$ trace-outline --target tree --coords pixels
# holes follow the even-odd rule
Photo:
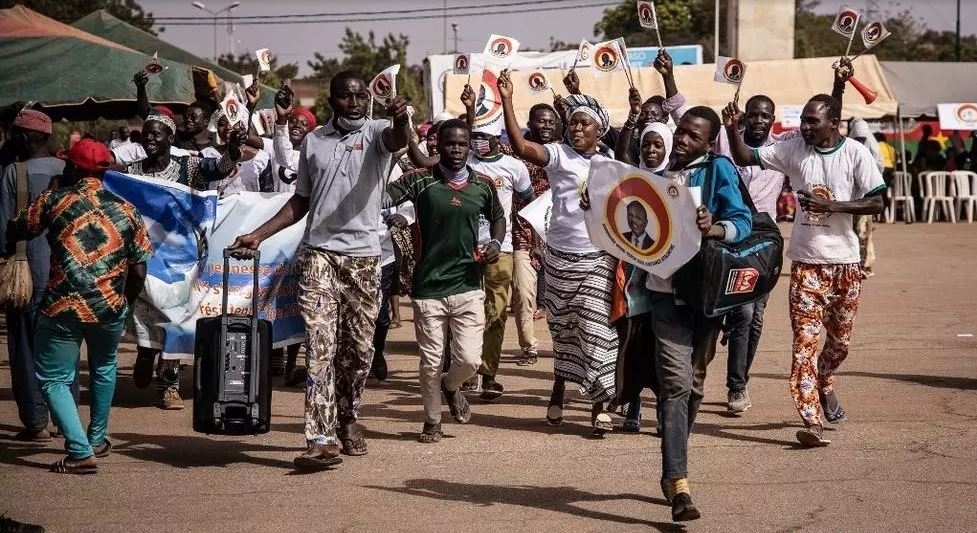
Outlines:
[[[0,8],[9,8],[19,4],[66,24],[70,24],[99,9],[104,9],[116,17],[136,27],[153,34],[164,31],[163,27],[154,28],[154,21],[152,13],[145,13],[136,0],[0,0]]]
[[[278,89],[283,81],[295,78],[298,73],[298,65],[294,63],[289,63],[279,66],[277,56],[272,56],[270,62],[271,70],[262,75],[263,83],[267,86]],[[254,74],[258,72],[258,62],[253,53],[243,53],[236,57],[230,54],[221,55],[218,59],[218,64],[239,74]]]
[[[359,72],[367,82],[384,69],[397,63],[404,66],[397,78],[397,93],[406,97],[415,110],[417,116],[427,116],[426,96],[424,91],[422,69],[416,66],[407,66],[407,49],[409,42],[408,36],[388,34],[378,46],[374,32],[369,32],[365,38],[359,33],[347,28],[338,49],[344,54],[342,58],[327,58],[318,53],[314,54],[314,60],[307,62],[314,72],[312,77],[323,81],[324,88],[335,74],[347,70],[353,70]],[[315,112],[319,118],[326,119],[332,114],[327,102],[328,91],[322,90],[316,97]],[[376,102],[373,111],[375,117],[383,117],[383,108]]]
[[[711,57],[713,53],[714,4],[714,0],[674,0],[667,2],[655,2],[662,40],[665,45],[702,45],[704,57]],[[606,9],[602,18],[594,27],[594,36],[606,41],[622,36],[629,46],[657,46],[657,41],[654,31],[643,28],[638,19],[635,1],[625,0],[619,5]],[[725,45],[725,35],[721,35],[720,47]],[[726,10],[725,2],[721,2],[721,9]]]

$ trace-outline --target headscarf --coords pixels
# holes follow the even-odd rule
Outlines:
[[[300,116],[306,119],[309,125],[309,132],[317,127],[317,121],[315,116],[309,109],[302,107],[297,107],[292,110],[291,115],[295,115]]]
[[[176,127],[174,120],[170,117],[154,109],[145,119],[146,122],[155,121],[167,126],[170,130],[171,135],[177,132]]]
[[[662,139],[664,144],[665,150],[664,156],[662,162],[655,168],[651,169],[646,166],[642,157],[639,156],[639,168],[657,173],[667,168],[669,161],[670,154],[672,150],[673,134],[671,130],[666,124],[655,121],[646,126],[639,138],[639,143],[643,143],[644,137],[650,133],[657,133]]]
[[[568,125],[571,117],[578,112],[583,113],[595,120],[598,124],[600,129],[599,137],[605,136],[610,127],[610,120],[606,111],[597,100],[590,96],[581,94],[571,94],[564,99],[564,106],[566,114],[565,119]]]
[[[222,109],[219,108],[212,113],[207,129],[214,134],[214,143],[218,145],[222,145],[226,143],[220,136],[218,129],[218,124],[221,118],[226,118],[226,115]]]
[[[856,117],[851,120],[848,135],[851,138],[865,138],[864,144],[868,149],[880,170],[884,170],[884,162],[881,150],[867,122],[863,118]]]

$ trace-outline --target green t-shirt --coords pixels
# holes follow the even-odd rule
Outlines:
[[[453,187],[444,180],[438,166],[433,169],[423,169],[406,174],[399,180],[388,185],[384,206],[389,207],[410,201],[414,203],[421,241],[414,273],[412,297],[416,299],[441,298],[481,288],[482,270],[474,255],[478,240],[479,214],[484,215],[490,222],[504,217],[504,211],[498,199],[494,186],[489,178],[468,168],[470,178],[460,187]]]

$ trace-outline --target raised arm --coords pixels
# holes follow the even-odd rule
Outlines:
[[[629,101],[630,111],[627,119],[620,130],[614,150],[616,159],[623,162],[633,165],[638,165],[632,159],[629,152],[634,130],[640,115],[642,102],[640,93],[637,89],[633,87],[629,89]]]
[[[512,102],[513,86],[507,69],[502,71],[498,81],[498,88],[502,101],[506,131],[513,151],[519,158],[539,166],[545,167],[549,162],[549,155],[545,148],[541,145],[525,139],[515,115]]]
[[[385,106],[386,116],[390,118],[392,122],[392,126],[385,129],[382,135],[384,145],[389,152],[393,153],[408,145],[408,142],[411,137],[410,133],[409,118],[406,98],[399,96],[392,100]]]
[[[744,141],[740,132],[740,123],[742,119],[742,114],[735,103],[730,102],[722,111],[722,116],[728,139],[730,155],[736,164],[742,166],[752,166],[757,165],[754,152]]]
[[[137,90],[136,97],[136,109],[138,116],[144,119],[148,116],[151,108],[147,92],[146,86],[148,82],[148,74],[144,71],[140,71],[135,73],[132,80],[135,85]]]
[[[464,105],[466,110],[466,121],[470,129],[474,127],[476,115],[475,107],[476,105],[476,96],[474,91],[470,85],[466,83],[461,96],[461,101]]]
[[[850,58],[841,58],[834,70],[832,96],[840,102],[838,103],[843,103],[843,97],[848,79],[854,76],[854,68]]]

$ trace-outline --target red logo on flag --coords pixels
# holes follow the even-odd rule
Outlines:
[[[881,22],[873,22],[864,30],[865,32],[867,43],[875,44],[879,41],[883,31]]]
[[[851,10],[846,10],[838,14],[837,25],[840,30],[846,34],[850,34],[855,31],[858,19],[860,15],[857,11]]]
[[[652,14],[652,10],[648,4],[640,4],[638,12],[640,22],[644,25],[654,25],[654,18]]]
[[[374,80],[372,89],[375,95],[380,98],[384,98],[390,96],[392,88],[392,85],[386,74],[379,76]]]
[[[617,48],[609,44],[597,48],[594,53],[594,66],[599,70],[605,72],[611,72],[617,67],[619,60]]]
[[[971,104],[961,104],[956,111],[956,117],[962,122],[970,124],[974,124],[977,123],[977,105]]]
[[[533,91],[537,92],[546,90],[547,84],[546,79],[543,73],[539,72],[535,72],[529,75],[528,82],[530,87]]]
[[[732,269],[729,274],[725,293],[728,295],[737,294],[748,294],[754,292],[759,279],[759,273],[757,269],[753,268],[744,268],[740,269]]]
[[[739,59],[731,59],[724,65],[723,72],[724,77],[731,83],[737,84],[742,81],[745,71],[745,65]]]
[[[492,42],[490,46],[490,50],[492,55],[499,58],[503,58],[507,57],[511,54],[513,47],[512,42],[506,38],[499,38]]]
[[[455,60],[455,70],[459,73],[467,73],[469,68],[468,59],[466,55],[458,55]]]
[[[673,229],[671,218],[666,201],[656,188],[639,176],[629,176],[622,180],[610,193],[607,200],[604,223],[612,232],[614,239],[637,252],[636,256],[644,259],[655,258],[669,251],[671,244]],[[657,238],[648,249],[636,249],[624,236],[624,231],[630,231],[628,227],[623,228],[619,227],[616,214],[619,209],[625,209],[634,202],[640,204],[645,213],[647,224],[646,228],[647,235],[654,235],[657,228]]]

